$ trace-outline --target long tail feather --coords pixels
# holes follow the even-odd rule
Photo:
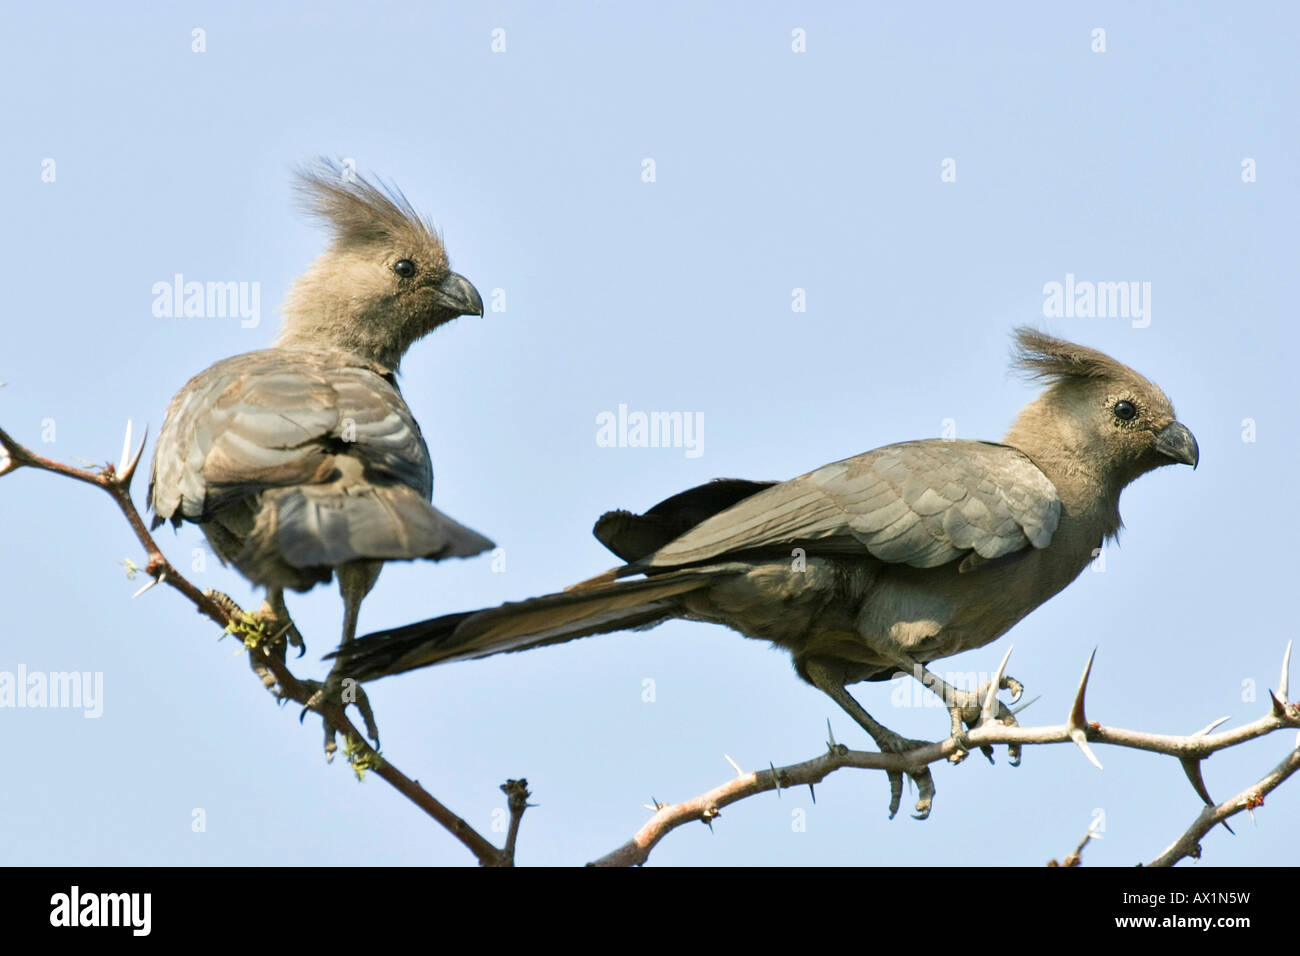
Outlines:
[[[655,578],[562,592],[475,612],[462,612],[370,634],[335,652],[343,661],[341,674],[364,682],[429,665],[484,657],[499,653],[519,651],[587,636],[655,624],[676,614],[680,596],[711,584],[718,570],[709,568],[661,575]]]

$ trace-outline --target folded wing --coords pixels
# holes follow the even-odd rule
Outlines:
[[[992,443],[935,439],[896,444],[832,464],[758,492],[702,522],[621,572],[627,574],[699,563],[738,553],[802,547],[821,553],[867,553],[883,561],[927,569],[971,556],[990,561],[1031,547],[1046,548],[1059,521],[1061,505],[1054,486],[1026,455],[1011,447]]]

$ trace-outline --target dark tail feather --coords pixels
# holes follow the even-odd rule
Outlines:
[[[626,562],[632,563],[647,557],[708,518],[773,485],[770,481],[757,482],[738,479],[716,479],[707,483],[677,494],[657,504],[641,516],[622,510],[606,512],[596,522],[593,533],[606,547]]]
[[[718,569],[707,568],[660,575],[654,578],[553,594],[475,612],[461,612],[367,635],[334,653],[343,660],[343,675],[363,682],[429,665],[478,658],[558,643],[592,635],[652,625],[676,614],[680,595],[702,588],[713,581]]]

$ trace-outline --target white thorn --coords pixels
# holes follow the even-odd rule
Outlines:
[[[132,595],[132,599],[137,598],[152,588],[166,580],[166,572],[162,571],[158,577],[151,580],[143,586],[136,592]]]
[[[737,776],[741,777],[745,775],[743,770],[738,765],[730,756],[724,753],[724,757],[736,772]]]
[[[131,419],[128,419],[124,437],[122,451],[118,473],[120,474],[126,471],[130,461],[132,447],[133,429],[133,423]]]
[[[1042,695],[1036,695],[1035,697],[1024,703],[1011,709],[1011,712],[1013,716],[1017,715],[1042,698]]]
[[[129,471],[133,473],[137,466],[143,454],[147,440],[147,427],[135,452],[128,467]]]
[[[1288,681],[1290,660],[1293,641],[1288,641],[1282,664],[1281,675],[1277,692],[1279,697],[1285,702],[1288,698]]]
[[[991,681],[981,711],[981,721],[992,721],[996,715],[997,695],[1000,683],[1004,675],[1007,664],[1014,649],[1014,643],[1008,647],[995,675]]]
[[[1207,735],[1216,728],[1230,719],[1230,715],[1226,715],[1209,724],[1204,728],[1191,735],[1194,737],[1202,737]]]
[[[1077,725],[1080,729],[1084,720],[1086,720],[1084,701],[1088,681],[1096,653],[1096,648],[1094,648],[1087,661],[1077,689],[1068,722],[1072,728]]]
[[[1072,728],[1069,733],[1071,738],[1078,746],[1089,761],[1100,770],[1104,769],[1100,762],[1089,746],[1085,732],[1080,728]]]

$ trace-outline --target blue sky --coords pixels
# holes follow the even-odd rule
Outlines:
[[[1126,491],[1121,545],[997,643],[939,663],[940,671],[990,672],[1013,641],[1011,672],[1042,697],[1025,722],[1060,723],[1088,652],[1097,646],[1088,717],[1128,728],[1188,734],[1225,713],[1242,722],[1263,713],[1292,624],[1296,420],[1294,234],[1299,212],[1294,10],[1288,4],[596,4],[174,4],[162,9],[76,4],[14,7],[0,41],[2,265],[7,300],[0,359],[0,426],[65,462],[115,460],[127,418],[156,432],[171,394],[214,360],[271,343],[284,290],[322,248],[323,236],[293,210],[289,169],[322,153],[395,181],[442,229],[453,265],[506,310],[460,320],[417,345],[403,364],[402,387],[435,457],[436,505],[504,546],[504,572],[487,560],[388,567],[362,612],[362,631],[559,589],[615,563],[588,531],[604,509],[640,509],[711,477],[785,478],[889,442],[942,434],[996,440],[1034,391],[1005,372],[1010,329],[1025,322],[1106,350],[1162,384],[1201,443],[1201,468],[1163,468]],[[19,864],[471,864],[467,852],[384,784],[322,762],[318,730],[275,708],[239,655],[176,594],[158,588],[136,601],[120,562],[142,554],[106,496],[51,476],[24,471],[0,480],[0,670],[102,672],[103,713],[0,708],[9,774],[0,794],[0,862]],[[828,716],[840,741],[871,744],[826,698],[794,677],[787,655],[714,626],[675,621],[657,629],[413,673],[372,686],[387,755],[488,836],[506,777],[527,776],[535,797],[520,839],[520,864],[580,864],[621,844],[648,818],[644,803],[690,798],[730,777],[727,753],[746,770],[807,759],[822,750]],[[1085,862],[1126,866],[1157,855],[1197,815],[1198,803],[1174,759],[1100,747],[1101,773],[1070,746],[1029,748],[1022,764],[935,766],[938,796],[929,821],[887,820],[884,775],[844,770],[817,789],[757,797],[674,834],[654,852],[654,864],[1030,864],[1067,854],[1099,812],[1106,828]],[[1283,786],[1250,821],[1207,837],[1202,865],[1292,863],[1300,840],[1300,786]],[[261,319],[155,317],[151,288],[179,273],[191,280],[260,283]],[[599,446],[596,416],[619,407],[702,414],[704,451]],[[1044,317],[1045,285],[1077,281],[1151,283],[1148,317]],[[1286,732],[1215,756],[1205,768],[1218,800],[1259,779],[1297,742]],[[340,624],[336,590],[289,596],[310,648],[299,673],[319,676]],[[891,707],[889,685],[858,685],[863,706],[899,732],[936,740],[947,732],[942,709]],[[192,580],[255,604],[249,585],[210,558]],[[204,539],[193,527],[159,541],[186,568]]]

